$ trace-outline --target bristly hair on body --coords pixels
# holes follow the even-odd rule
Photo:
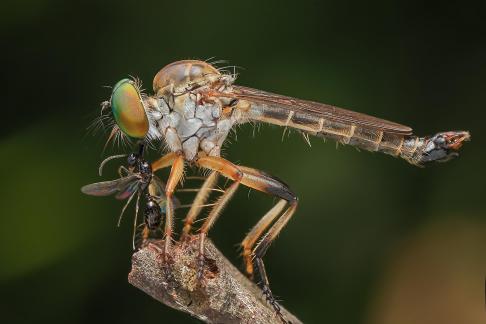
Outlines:
[[[217,59],[214,56],[202,61],[204,61],[213,66],[221,73],[225,75],[229,75],[235,80],[236,80],[239,74],[236,70],[244,70],[244,67],[235,65],[218,66],[218,65],[223,64],[227,64],[230,62],[227,60],[221,59]]]

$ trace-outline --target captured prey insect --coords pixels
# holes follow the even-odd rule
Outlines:
[[[90,184],[82,187],[81,190],[84,194],[95,196],[104,196],[115,195],[115,198],[121,200],[127,200],[119,216],[118,225],[120,225],[122,216],[128,206],[134,197],[137,196],[135,208],[135,216],[133,226],[133,247],[135,250],[135,237],[137,230],[137,222],[140,200],[142,196],[145,200],[145,205],[143,213],[144,217],[144,227],[142,233],[142,245],[148,240],[151,233],[155,233],[160,227],[167,202],[166,198],[164,194],[165,184],[156,176],[152,172],[151,166],[147,161],[142,158],[144,145],[140,145],[139,152],[128,155],[127,159],[128,168],[120,166],[119,170],[120,178],[111,181],[107,181]],[[116,155],[106,159],[101,163],[99,171],[101,176],[103,165],[110,160],[121,157],[126,157],[127,155]],[[172,198],[174,206],[180,206],[178,201],[175,197]]]
[[[153,81],[153,96],[142,92],[138,83],[125,78],[115,85],[110,100],[103,103],[102,118],[112,118],[113,128],[109,140],[115,136],[123,136],[142,140],[148,143],[159,140],[165,143],[168,153],[152,164],[153,172],[163,168],[171,167],[165,190],[167,201],[166,218],[173,219],[174,209],[171,203],[174,191],[184,172],[185,164],[212,171],[202,187],[213,188],[219,174],[233,181],[213,207],[200,229],[200,267],[203,259],[205,238],[221,212],[241,184],[281,199],[276,204],[252,229],[241,243],[247,272],[251,277],[255,270],[261,279],[260,284],[266,296],[279,316],[283,319],[278,305],[273,297],[263,262],[263,257],[272,242],[295,213],[298,199],[288,186],[276,178],[256,169],[236,165],[221,157],[221,148],[232,128],[236,125],[251,122],[261,122],[295,129],[305,134],[333,139],[340,143],[351,145],[371,151],[381,152],[402,158],[415,166],[423,166],[434,161],[443,162],[457,156],[462,144],[471,138],[467,131],[452,131],[438,133],[432,136],[420,137],[413,135],[410,127],[329,105],[289,97],[235,85],[236,75],[217,68],[206,62],[195,60],[185,60],[172,63],[159,70]],[[207,190],[198,192],[191,209],[185,219],[183,234],[188,234],[200,211],[197,206],[203,204],[207,197]],[[164,253],[169,253],[172,231],[170,226],[165,228],[165,239]]]

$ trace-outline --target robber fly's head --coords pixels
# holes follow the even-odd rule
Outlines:
[[[459,155],[458,150],[461,148],[465,141],[470,141],[470,136],[469,132],[465,131],[450,131],[448,132],[442,132],[435,135],[427,139],[427,142],[424,150],[422,156],[420,163],[423,165],[433,161],[440,162],[445,162],[451,160]]]
[[[101,105],[101,120],[109,119],[110,123],[109,126],[113,127],[108,141],[128,138],[141,140],[145,138],[149,131],[149,121],[144,103],[139,80],[121,79],[113,88],[112,93],[109,101],[104,101]]]
[[[123,133],[132,138],[143,139],[149,131],[149,123],[143,102],[139,85],[135,81],[128,79],[123,79],[114,86],[110,101],[111,110],[114,119],[118,127]]]

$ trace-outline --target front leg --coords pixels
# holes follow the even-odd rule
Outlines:
[[[183,177],[184,171],[184,159],[182,155],[178,155],[175,159],[172,165],[171,171],[166,184],[165,193],[167,201],[166,206],[166,218],[164,231],[165,237],[164,249],[164,253],[165,259],[169,254],[169,250],[172,242],[174,214],[173,195],[176,187]]]
[[[183,177],[184,171],[184,158],[182,154],[173,152],[163,156],[151,164],[152,172],[171,166],[171,170],[167,182],[165,189],[165,193],[167,201],[166,210],[166,217],[164,231],[165,241],[162,255],[164,256],[164,262],[167,261],[167,257],[169,252],[172,241],[174,212],[173,195],[176,187]]]

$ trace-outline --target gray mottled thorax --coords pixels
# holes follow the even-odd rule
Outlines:
[[[169,149],[174,152],[183,151],[186,160],[191,161],[196,157],[198,151],[202,151],[211,156],[219,156],[222,145],[232,127],[237,120],[235,114],[225,117],[222,116],[222,105],[219,101],[198,103],[196,95],[192,93],[188,93],[175,97],[173,107],[169,107],[165,100],[152,98],[152,109],[149,109],[151,124],[155,125],[151,136],[163,137]]]

